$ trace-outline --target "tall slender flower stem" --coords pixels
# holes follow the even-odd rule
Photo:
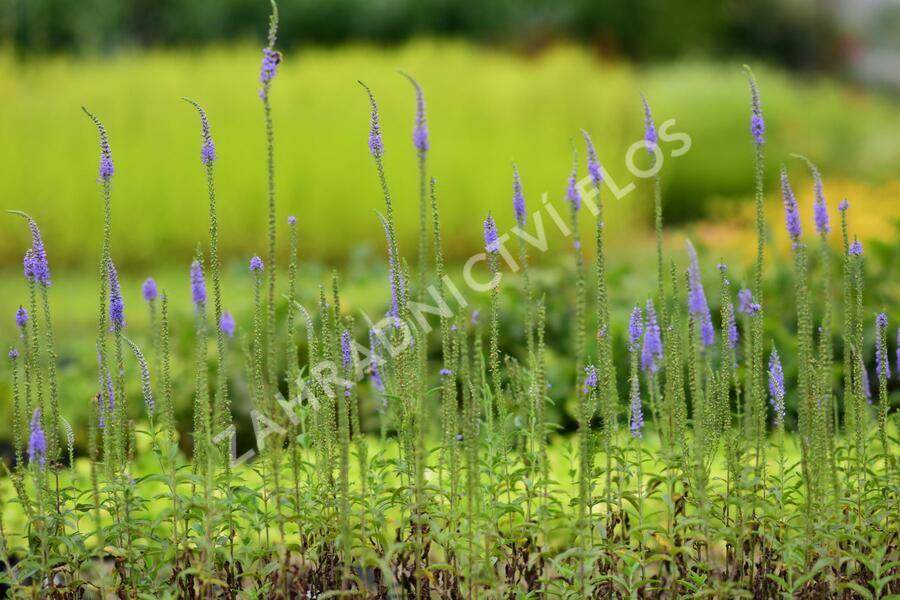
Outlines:
[[[753,489],[753,506],[752,511],[754,520],[757,508],[756,503],[759,492],[758,482],[765,482],[765,456],[766,408],[763,387],[763,327],[765,306],[762,281],[763,277],[765,240],[764,195],[764,160],[765,128],[757,82],[751,69],[745,65],[744,70],[749,85],[751,98],[751,115],[750,130],[753,140],[755,163],[754,169],[757,246],[752,292],[759,309],[751,318],[751,326],[750,357],[748,367],[747,395],[753,420],[753,431],[755,442],[755,480],[757,484]],[[765,495],[765,486],[762,486],[762,494]]]
[[[416,150],[419,181],[419,214],[418,293],[419,302],[423,302],[428,279],[428,193],[427,168],[427,154],[430,147],[429,137],[426,119],[424,93],[418,82],[408,73],[400,71],[401,75],[408,79],[414,89],[416,97],[416,116],[413,134],[413,144]]]
[[[275,50],[279,20],[278,8],[275,0],[270,0],[272,10],[268,32],[268,44],[264,51],[264,56],[261,70],[260,81],[262,87],[259,94],[263,104],[266,130],[268,207],[267,274],[266,333],[265,337],[267,385],[273,393],[278,389],[275,346],[276,310],[275,296],[276,284],[276,204],[275,181],[275,152],[274,129],[270,99],[270,90],[278,65],[281,61],[281,54]]]
[[[198,111],[201,124],[201,162],[204,166],[207,185],[209,220],[210,254],[209,261],[212,279],[213,297],[213,319],[216,335],[216,346],[217,360],[215,400],[212,413],[212,432],[217,435],[226,430],[230,422],[230,406],[228,394],[225,342],[225,332],[222,326],[223,311],[222,306],[221,274],[221,264],[219,256],[218,221],[215,187],[214,166],[216,152],[206,112],[198,103],[188,98],[183,98]],[[224,468],[229,469],[228,437],[219,444]]]
[[[457,374],[453,371],[458,369],[453,356],[453,339],[450,320],[441,314],[442,359],[445,375],[441,379],[442,431],[442,449],[449,467],[451,530],[455,530],[456,526],[455,522],[459,489],[459,453],[457,449],[458,443],[456,437],[459,430],[457,403]],[[434,254],[437,298],[440,305],[444,305],[444,283],[445,271],[435,179],[431,178],[430,186],[431,205],[433,226]]]
[[[575,346],[575,384],[576,390],[581,387],[585,365],[586,322],[585,275],[585,266],[578,221],[578,217],[581,201],[575,182],[577,175],[577,151],[573,145],[573,169],[569,179],[569,184],[567,190],[567,198],[570,209],[570,217],[573,241],[573,250],[575,258],[575,317],[573,327]]]

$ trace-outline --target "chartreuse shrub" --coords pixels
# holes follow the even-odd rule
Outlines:
[[[51,305],[50,261],[37,222],[21,212],[32,238],[24,260],[23,303],[14,316],[19,335],[8,349],[14,462],[5,466],[13,494],[1,500],[25,516],[23,527],[0,523],[1,581],[10,597],[80,598],[441,597],[877,597],[900,593],[896,532],[900,516],[900,479],[889,399],[892,357],[888,315],[865,305],[863,245],[850,235],[852,214],[846,199],[839,205],[841,245],[833,251],[830,207],[814,163],[785,158],[781,182],[795,284],[763,299],[767,263],[790,258],[767,254],[763,178],[765,130],[759,90],[750,70],[750,134],[755,156],[757,253],[749,274],[715,265],[688,241],[686,265],[664,256],[664,201],[659,176],[660,137],[647,98],[642,98],[650,171],[656,230],[656,287],[651,297],[627,299],[634,307],[626,323],[611,317],[607,256],[604,249],[607,176],[590,135],[583,131],[587,175],[581,180],[577,147],[565,191],[568,219],[547,201],[529,215],[522,173],[512,165],[513,230],[501,233],[492,214],[483,216],[484,242],[464,269],[462,286],[443,260],[439,181],[429,176],[430,141],[423,90],[410,74],[415,103],[412,138],[417,158],[420,233],[414,261],[407,261],[397,237],[385,143],[375,94],[363,84],[371,105],[368,145],[385,203],[379,217],[388,247],[385,316],[358,315],[342,302],[338,273],[322,285],[314,309],[296,301],[304,220],[289,216],[287,284],[281,283],[276,250],[275,121],[269,97],[278,91],[277,12],[273,12],[259,80],[268,156],[268,232],[265,250],[247,262],[254,307],[252,323],[240,324],[224,308],[228,295],[221,283],[213,122],[198,102],[201,174],[206,176],[210,228],[184,275],[193,303],[193,423],[190,433],[176,429],[169,298],[152,278],[141,289],[151,317],[149,331],[130,329],[114,259],[129,251],[110,244],[115,170],[110,138],[100,119],[85,109],[100,135],[99,185],[105,218],[99,256],[95,395],[79,405],[91,418],[88,432],[73,431],[60,411]],[[570,346],[577,434],[559,437],[549,416],[547,306],[570,305]],[[545,290],[529,270],[548,222],[572,239],[572,285]],[[816,246],[809,246],[788,174],[794,167],[812,172]],[[510,296],[523,304],[523,351],[512,353],[501,345],[500,329]],[[249,456],[236,457],[232,419],[237,402],[250,408],[257,441]],[[796,328],[790,341],[766,339],[762,323],[766,311],[795,314]],[[578,222],[595,218],[596,264],[585,262]],[[88,437],[87,469],[75,468],[74,436]],[[522,288],[513,295],[499,293],[507,271],[521,271]],[[787,397],[797,401],[796,430],[786,418]],[[870,330],[874,332],[875,382],[869,381]],[[226,362],[239,362],[243,378],[227,378]],[[791,353],[798,370],[786,373],[780,358]],[[129,380],[139,381],[142,398],[130,397]],[[628,363],[614,361],[620,343],[627,349]],[[483,294],[488,314],[470,307]]]

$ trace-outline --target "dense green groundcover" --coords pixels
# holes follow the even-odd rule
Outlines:
[[[390,182],[396,168],[384,158],[400,144],[385,136],[374,92],[366,87],[354,90],[369,102],[368,149],[385,205],[377,216],[386,238],[388,264],[376,293],[389,298],[370,313],[350,311],[336,271],[312,294],[299,292],[301,220],[283,216],[276,190],[277,17],[272,19],[257,92],[265,118],[267,192],[253,210],[267,215],[268,236],[243,270],[250,320],[236,330],[223,295],[222,247],[231,243],[219,230],[220,156],[231,148],[199,104],[185,105],[199,119],[197,153],[207,187],[208,237],[196,248],[189,272],[189,298],[172,297],[150,280],[141,287],[149,320],[133,322],[115,263],[125,245],[110,233],[123,203],[116,185],[122,165],[101,119],[85,109],[99,136],[99,188],[102,208],[95,338],[81,347],[97,370],[77,391],[64,378],[56,340],[65,333],[45,242],[54,238],[27,214],[15,215],[32,237],[24,259],[23,303],[8,356],[12,456],[0,486],[0,582],[13,598],[296,598],[300,597],[445,598],[797,597],[872,598],[900,594],[900,466],[896,461],[896,413],[890,406],[896,314],[877,313],[866,284],[867,246],[853,235],[854,207],[828,200],[816,166],[796,159],[780,173],[784,212],[765,212],[766,137],[772,134],[753,74],[744,69],[751,90],[740,128],[755,161],[745,161],[748,179],[755,173],[755,251],[750,269],[737,269],[687,242],[687,262],[664,251],[661,173],[638,179],[650,196],[657,243],[654,263],[639,276],[653,283],[638,295],[609,275],[617,257],[605,248],[607,232],[623,225],[607,207],[613,186],[588,131],[579,138],[562,209],[524,197],[519,166],[513,168],[512,215],[517,227],[506,230],[486,211],[469,278],[446,278],[443,214],[448,212],[442,185],[429,177],[431,144],[442,143],[428,123],[418,83],[413,136],[418,225],[401,245]],[[543,244],[535,238],[543,221],[563,232],[572,270],[553,286],[528,266]],[[637,148],[655,167],[666,153],[666,126],[643,100],[644,135]],[[812,176],[815,219],[801,217],[790,180],[796,173]],[[233,447],[235,416],[248,410],[254,434]],[[790,333],[764,328],[764,315],[785,312]],[[182,396],[191,396],[190,433],[179,430]],[[768,244],[767,228],[785,227],[790,245]],[[172,318],[175,301],[190,306],[189,318]],[[65,416],[73,408],[88,416],[74,428]],[[76,439],[86,439],[86,456],[75,460]],[[481,291],[489,300],[476,308],[466,300]],[[573,419],[574,435],[558,426],[566,413]]]

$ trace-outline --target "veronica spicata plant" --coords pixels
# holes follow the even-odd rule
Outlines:
[[[50,274],[48,245],[34,219],[25,214],[22,306],[6,315],[13,336],[7,342],[12,448],[0,514],[0,583],[14,597],[277,597],[468,598],[885,597],[900,594],[900,553],[891,524],[900,519],[892,400],[900,358],[893,344],[891,304],[873,309],[866,300],[866,261],[877,261],[853,232],[848,200],[831,213],[825,177],[811,161],[801,156],[811,189],[793,188],[786,166],[779,175],[784,222],[795,269],[771,285],[763,261],[766,243],[764,151],[767,135],[758,85],[749,67],[749,142],[754,154],[757,250],[747,263],[718,261],[718,295],[703,274],[715,260],[704,243],[667,257],[659,169],[653,173],[656,288],[635,306],[633,288],[608,272],[620,259],[606,249],[605,171],[591,135],[582,131],[584,163],[573,147],[571,168],[559,174],[557,193],[571,212],[564,228],[574,250],[564,268],[531,251],[528,231],[541,226],[526,202],[528,175],[512,165],[511,206],[523,285],[503,284],[511,258],[494,210],[469,226],[483,235],[471,262],[489,282],[482,293],[463,294],[454,283],[457,267],[445,259],[437,181],[426,171],[432,146],[422,86],[405,72],[415,95],[412,137],[419,197],[418,259],[413,270],[401,250],[386,158],[390,149],[375,93],[364,85],[369,107],[360,113],[358,154],[372,158],[385,208],[372,223],[385,231],[387,276],[374,299],[385,318],[360,315],[357,295],[342,292],[337,271],[319,285],[317,309],[302,304],[310,297],[298,255],[303,222],[288,216],[286,319],[276,321],[278,271],[272,94],[282,59],[276,47],[278,13],[274,3],[256,89],[264,108],[268,166],[267,244],[239,270],[251,291],[252,315],[223,300],[228,239],[221,239],[214,174],[221,149],[205,110],[195,102],[200,128],[193,147],[206,180],[210,235],[184,263],[177,296],[150,277],[139,287],[147,320],[129,303],[128,246],[111,248],[112,191],[117,171],[105,125],[89,112],[99,136],[99,166],[89,174],[100,186],[104,222],[99,261],[98,328],[87,362],[98,365],[81,398],[73,371],[56,356],[48,291],[65,273]],[[658,167],[663,136],[643,95],[643,133],[636,143]],[[596,217],[594,249],[582,248],[578,224],[587,209]],[[58,397],[72,394],[72,413],[62,416]],[[815,253],[808,252],[809,235],[819,238]]]

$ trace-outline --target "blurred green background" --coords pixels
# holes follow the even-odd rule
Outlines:
[[[900,131],[898,13],[892,2],[714,1],[675,4],[656,1],[536,1],[291,0],[282,2],[280,43],[285,55],[273,87],[279,224],[283,252],[286,215],[297,214],[301,232],[302,300],[311,301],[333,267],[340,270],[349,309],[381,314],[387,303],[384,239],[374,211],[384,206],[367,148],[369,105],[357,79],[368,82],[379,99],[385,135],[387,176],[395,197],[401,252],[414,265],[418,222],[418,183],[411,137],[414,114],[413,88],[395,71],[402,68],[416,76],[425,90],[432,144],[428,169],[439,181],[445,249],[458,276],[460,262],[481,246],[481,220],[492,209],[502,229],[511,226],[511,161],[522,171],[526,198],[534,209],[544,192],[561,210],[572,157],[570,139],[576,139],[583,163],[579,129],[591,131],[604,165],[620,187],[634,178],[625,170],[625,151],[642,136],[641,91],[647,95],[659,123],[670,118],[693,140],[688,154],[667,160],[663,173],[668,252],[683,266],[686,235],[698,242],[711,286],[718,261],[731,263],[736,283],[742,283],[752,257],[753,150],[749,138],[749,95],[740,64],[751,63],[759,79],[767,127],[767,187],[772,241],[768,275],[774,291],[790,290],[789,249],[782,233],[776,170],[787,164],[810,230],[812,183],[792,151],[806,155],[821,168],[831,209],[843,196],[851,199],[851,229],[866,242],[872,309],[885,308],[896,323],[899,310]],[[208,110],[217,147],[216,179],[225,270],[225,304],[246,330],[251,306],[245,260],[264,249],[266,208],[265,139],[257,79],[269,7],[264,0],[10,0],[0,5],[0,208],[30,211],[43,230],[54,276],[53,298],[66,417],[82,423],[93,388],[92,359],[97,263],[102,222],[96,132],[79,107],[88,106],[109,129],[116,171],[113,183],[113,254],[123,276],[131,336],[147,339],[147,318],[138,292],[143,278],[152,275],[166,288],[173,303],[179,372],[190,370],[191,322],[187,268],[197,243],[206,241],[207,207],[196,112],[178,98],[192,96]],[[651,292],[654,268],[649,185],[639,181],[636,193],[608,203],[609,259],[616,315],[623,327],[629,306]],[[553,395],[564,402],[572,373],[568,358],[572,264],[571,243],[551,234],[549,252],[533,259],[540,287],[554,297],[550,322]],[[14,309],[27,298],[20,261],[30,241],[20,218],[0,217],[0,316],[0,342],[15,343]],[[782,294],[783,304],[769,314],[771,336],[789,346],[793,298]],[[517,295],[509,289],[503,345],[515,353],[520,341]],[[242,362],[235,354],[231,379],[237,391],[236,412],[242,409]],[[183,377],[175,394],[184,411],[190,409],[191,377]],[[7,399],[8,368],[4,363],[0,390]],[[584,216],[582,234],[590,237],[594,225]]]

